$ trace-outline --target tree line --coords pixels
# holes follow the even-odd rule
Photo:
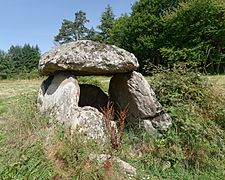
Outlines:
[[[75,16],[73,21],[64,19],[58,33],[54,38],[55,44],[61,44],[84,39],[96,41],[108,44],[112,44],[127,50],[135,54],[139,61],[141,73],[147,73],[151,72],[151,67],[160,65],[168,67],[171,67],[178,63],[185,63],[190,66],[194,66],[203,71],[213,73],[225,73],[225,0],[138,0],[132,5],[130,14],[122,14],[120,17],[116,18],[112,8],[109,4],[102,13],[100,19],[100,23],[97,27],[87,28],[86,24],[90,21],[86,18],[86,13],[81,10],[75,12]],[[36,69],[40,56],[40,51],[38,46],[32,46],[26,44],[23,46],[11,46],[8,52],[0,51],[0,78],[5,78],[23,73],[29,73]]]
[[[160,65],[170,67],[177,63],[186,63],[192,66],[196,66],[201,70],[213,73],[225,73],[225,1],[224,0],[139,0],[134,3],[131,14],[123,14],[116,19],[112,9],[108,4],[100,19],[100,25],[95,28],[88,29],[85,24],[90,21],[86,17],[86,13],[82,11],[76,12],[74,21],[64,20],[58,34],[54,40],[60,44],[83,39],[88,39],[118,46],[127,50],[135,54],[139,61],[140,65],[140,70],[146,74],[153,65]]]
[[[40,57],[40,50],[38,46],[32,46],[28,44],[24,44],[23,46],[19,46],[19,45],[14,46],[12,45],[8,51],[9,52],[0,51],[0,79],[6,79],[12,77],[17,77],[23,74],[30,73],[36,70],[37,68]]]

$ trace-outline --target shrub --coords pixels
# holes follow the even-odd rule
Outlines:
[[[207,78],[192,69],[188,69],[186,64],[174,66],[172,69],[163,69],[161,68],[156,70],[154,75],[150,78],[150,82],[161,104],[170,114],[173,120],[173,126],[160,138],[156,139],[155,144],[155,156],[165,160],[177,163],[181,163],[187,167],[194,167],[198,169],[206,166],[211,168],[211,170],[222,169],[223,160],[225,152],[224,145],[225,140],[224,133],[224,123],[225,115],[224,111],[225,107],[225,99],[221,99],[221,96],[216,93],[212,84],[208,82]]]

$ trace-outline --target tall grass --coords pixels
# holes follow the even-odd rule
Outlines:
[[[0,160],[0,175],[1,179],[22,179],[25,177],[29,179],[39,178],[39,177],[47,179],[51,177],[52,172],[51,167],[51,162],[45,158],[45,150],[43,144],[44,144],[42,131],[48,127],[48,121],[46,117],[37,113],[36,113],[34,97],[36,97],[32,94],[28,94],[26,95],[16,96],[12,99],[10,104],[11,108],[7,108],[6,112],[2,113],[4,121],[4,125],[0,126],[0,132],[4,134],[4,138],[0,142],[2,148],[0,152],[1,153]]]
[[[126,124],[121,124],[121,138],[118,142],[120,147],[113,151],[110,143],[100,144],[93,141],[84,141],[81,134],[72,134],[61,125],[49,120],[48,114],[39,114],[36,110],[36,94],[33,90],[21,95],[17,94],[12,97],[0,97],[0,122],[5,122],[0,125],[0,179],[130,179],[221,179],[224,177],[225,141],[224,124],[225,114],[225,103],[224,96],[218,93],[213,84],[208,83],[207,79],[201,75],[186,68],[176,67],[175,69],[169,70],[162,69],[154,73],[152,77],[148,78],[150,84],[156,93],[158,100],[171,116],[173,120],[173,125],[169,130],[160,136],[154,137],[141,130],[137,132],[130,129],[126,128]],[[98,155],[103,154],[111,154],[113,157],[117,157],[129,163],[137,169],[137,174],[133,176],[126,174],[110,158],[103,162],[98,159],[90,158],[90,154]],[[94,84],[100,83],[95,80]],[[124,119],[123,113],[121,119]]]
[[[217,93],[214,86],[208,82],[207,78],[194,71],[184,67],[185,66],[178,66],[168,70],[161,70],[154,75],[150,82],[161,104],[165,107],[172,117],[173,121],[172,127],[160,138],[156,144],[157,152],[156,156],[167,161],[169,161],[174,164],[178,163],[186,168],[192,168],[198,172],[209,168],[211,172],[220,172],[221,178],[224,172],[225,138],[224,128],[225,118],[225,101],[224,97]]]
[[[14,108],[7,108],[4,113],[4,125],[0,126],[0,151],[0,179],[79,179],[103,179],[109,175],[109,168],[104,165],[107,162],[102,162],[95,158],[90,160],[90,155],[100,155],[110,151],[110,144],[101,144],[94,141],[84,140],[82,133],[75,133],[71,134],[69,130],[62,125],[51,120],[48,114],[41,114],[36,111],[36,95],[32,93],[20,96],[15,96],[10,104]],[[117,165],[112,163],[110,166],[110,176],[116,178],[125,176],[122,171],[117,171]]]

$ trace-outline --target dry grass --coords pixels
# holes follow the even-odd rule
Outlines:
[[[108,102],[107,106],[103,108],[101,108],[101,110],[103,114],[106,126],[106,129],[108,136],[109,134],[110,140],[111,145],[114,150],[117,150],[121,148],[123,135],[124,134],[125,122],[127,116],[128,110],[128,106],[127,106],[122,110],[119,112],[117,112],[118,120],[118,131],[117,133],[117,129],[112,123],[113,121],[116,122],[115,116],[114,105],[112,102]]]
[[[215,75],[213,76],[208,76],[209,81],[213,83],[213,84],[218,86],[223,87],[225,88],[225,75]]]
[[[41,80],[1,80],[0,83],[0,100],[1,98],[14,97],[12,96],[20,95],[26,93],[33,92],[37,91],[37,90],[41,83]]]
[[[216,92],[220,94],[221,92],[221,94],[225,94],[225,75],[216,75],[212,76],[208,76],[209,83],[210,81],[213,85],[213,88]]]

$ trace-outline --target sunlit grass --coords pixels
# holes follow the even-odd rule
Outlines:
[[[0,81],[0,179],[48,179],[57,178],[66,179],[71,178],[84,179],[104,178],[105,171],[101,163],[87,159],[90,153],[111,153],[116,156],[129,163],[137,169],[137,174],[136,179],[143,179],[143,178],[156,179],[221,179],[224,174],[221,168],[222,161],[215,159],[216,156],[221,159],[222,154],[212,154],[212,158],[207,159],[203,153],[210,151],[215,152],[224,151],[224,149],[218,149],[217,145],[222,137],[222,130],[212,121],[200,119],[196,119],[196,124],[189,125],[195,122],[195,114],[193,104],[182,104],[178,106],[170,108],[170,113],[177,117],[177,121],[185,119],[184,125],[191,128],[185,136],[186,140],[193,137],[197,139],[196,144],[191,144],[194,148],[187,151],[188,158],[183,156],[180,148],[181,140],[176,131],[170,131],[163,136],[155,139],[145,133],[141,132],[137,134],[131,130],[126,129],[124,135],[122,147],[120,151],[111,152],[108,145],[99,147],[94,143],[85,144],[77,137],[71,137],[77,140],[72,142],[70,136],[56,127],[56,136],[61,138],[53,137],[51,145],[46,145],[46,138],[49,134],[49,117],[36,112],[36,102],[37,92],[42,80],[13,80],[11,81]],[[107,92],[109,83],[110,77],[82,77],[80,80],[85,83],[91,83],[96,85],[100,85],[103,90]],[[220,90],[219,92],[225,91],[225,76],[210,76],[209,79],[212,84],[215,91]],[[212,137],[210,148],[203,143],[200,143],[199,132],[203,132],[206,136]],[[189,158],[194,165],[182,162]],[[214,162],[217,161],[216,166],[206,164],[209,162]],[[148,82],[152,82],[152,77],[146,77]],[[221,148],[225,142],[221,141]],[[166,170],[164,170],[168,163],[170,163]],[[113,174],[120,173],[119,170]],[[123,178],[123,175],[117,177]],[[187,112],[194,114],[187,114]],[[221,112],[225,109],[221,109]],[[129,178],[125,176],[125,179]]]

